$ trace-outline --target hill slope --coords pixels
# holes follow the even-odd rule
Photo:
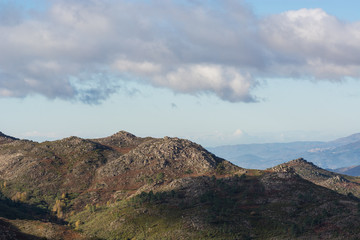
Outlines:
[[[313,182],[313,183],[327,188],[335,191],[344,195],[349,194],[355,195],[356,197],[360,197],[360,179],[353,177],[332,172],[318,167],[312,163],[300,158],[279,165],[269,169],[270,170],[278,172],[286,171],[288,170],[293,171],[304,179]]]
[[[39,143],[25,140],[16,140],[0,145],[0,183],[7,186],[1,190],[7,197],[11,198],[24,193],[28,202],[37,206],[50,209],[56,203],[56,199],[65,194],[68,200],[68,206],[62,208],[61,214],[69,214],[72,210],[82,208],[90,201],[94,204],[101,204],[131,195],[139,188],[148,183],[158,183],[189,175],[210,174],[223,171],[237,171],[241,169],[215,156],[200,146],[187,140],[172,138],[155,139],[151,138],[138,138],[126,132],[120,132],[109,137],[98,139],[83,139],[76,137],[71,137],[56,141]]]
[[[8,227],[10,236],[20,238],[24,236],[30,239],[44,238],[55,239],[92,239],[228,239],[308,239],[314,236],[325,239],[334,238],[343,239],[351,237],[360,238],[360,225],[359,200],[354,196],[359,196],[358,186],[359,179],[345,176],[323,170],[302,159],[292,161],[265,171],[244,169],[216,156],[197,144],[184,139],[172,138],[139,138],[123,130],[111,136],[97,139],[82,139],[75,136],[56,141],[40,143],[12,138],[0,145],[0,214],[0,227]],[[44,231],[38,233],[39,225]],[[72,229],[67,228],[63,225],[69,225]]]

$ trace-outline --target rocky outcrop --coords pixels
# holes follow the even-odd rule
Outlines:
[[[140,143],[144,141],[144,139],[137,137],[134,135],[125,131],[120,131],[108,137],[103,138],[93,139],[94,142],[97,142],[101,144],[116,147],[131,147],[139,145]]]
[[[106,164],[97,171],[98,177],[113,177],[124,173],[128,171],[143,170],[149,173],[153,173],[161,171],[165,172],[169,175],[182,175],[186,172],[190,172],[195,174],[204,173],[215,170],[219,163],[224,163],[224,168],[229,167],[237,168],[235,166],[224,160],[217,157],[209,152],[199,145],[188,140],[166,137],[162,139],[153,139],[145,142],[139,145],[128,153],[123,155],[119,158]]]
[[[281,172],[285,170],[283,169],[292,169],[303,178],[314,182],[320,182],[328,179],[329,178],[336,176],[336,174],[325,170],[318,167],[312,163],[307,161],[303,158],[299,158],[276,166],[268,169],[269,170],[276,172]]]
[[[342,194],[347,194],[351,193],[356,196],[360,198],[360,184],[357,182],[348,180],[346,175],[343,175],[328,171],[317,166],[310,162],[309,162],[302,158],[299,158],[279,165],[268,169],[268,170],[279,173],[281,172],[285,172],[289,169],[297,174],[302,178],[319,185],[335,191]]]

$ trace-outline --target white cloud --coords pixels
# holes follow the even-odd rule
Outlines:
[[[233,134],[233,136],[238,137],[244,135],[244,132],[240,129],[236,129]]]
[[[234,102],[249,102],[257,100],[251,90],[259,84],[258,78],[291,77],[337,81],[350,77],[359,78],[360,62],[360,22],[344,22],[328,14],[321,9],[302,9],[295,11],[290,11],[260,19],[256,18],[249,8],[240,1],[218,1],[216,9],[205,1],[186,1],[186,5],[175,1],[95,1],[55,0],[45,12],[33,14],[28,12],[25,19],[18,8],[14,7],[8,8],[15,14],[0,18],[0,97],[22,97],[33,93],[41,94],[49,98],[77,99],[89,103],[99,103],[115,92],[124,77],[156,86],[170,89],[175,92],[197,95],[202,94],[214,94],[224,100]]]
[[[262,20],[260,27],[262,37],[270,50],[272,55],[271,63],[268,68],[268,72],[272,72],[274,75],[283,76],[306,76],[314,79],[337,80],[341,80],[347,77],[359,77],[360,69],[360,22],[350,23],[341,21],[335,17],[328,14],[320,9],[301,9],[297,11],[289,11],[278,15],[274,15]]]
[[[207,93],[214,93],[221,98],[233,102],[240,101],[248,102],[250,101],[255,101],[249,93],[250,89],[253,85],[252,79],[249,74],[241,74],[236,68],[210,64],[199,64],[195,65],[191,65],[181,66],[170,72],[168,72],[164,75],[158,75],[154,77],[154,82],[157,86],[166,87],[173,89],[179,92],[194,94]]]

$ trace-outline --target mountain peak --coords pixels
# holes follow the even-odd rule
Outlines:
[[[279,168],[289,167],[293,167],[300,168],[298,167],[314,168],[319,169],[319,167],[313,164],[314,163],[308,161],[303,158],[299,158],[281,164],[271,168],[269,168],[276,171]]]
[[[64,142],[78,145],[79,144],[84,143],[82,142],[86,141],[85,139],[75,136],[71,136],[69,137],[64,138],[58,141],[60,142]]]
[[[305,164],[310,165],[316,167],[317,167],[317,166],[313,164],[314,163],[308,161],[303,158],[300,158],[292,160],[287,163],[289,165],[294,165]]]
[[[136,136],[126,131],[123,130],[119,131],[109,137],[123,137],[132,138],[136,138]]]
[[[305,179],[316,182],[325,180],[334,175],[333,173],[329,172],[302,158],[298,158],[284,163],[268,169],[269,170],[276,172],[283,172],[287,169],[291,169],[291,171],[295,171],[298,174]]]
[[[115,147],[125,147],[134,146],[138,145],[141,141],[141,138],[138,137],[128,132],[124,131],[120,131],[108,137],[93,139],[92,140],[101,144],[107,145]]]

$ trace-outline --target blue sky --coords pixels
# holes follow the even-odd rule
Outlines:
[[[277,14],[283,12],[291,10],[297,10],[303,8],[320,8],[328,13],[337,17],[340,19],[348,21],[355,21],[360,20],[360,17],[357,10],[360,6],[360,1],[348,0],[341,1],[335,0],[296,0],[292,1],[278,0],[265,1],[261,0],[249,0],[248,3],[253,9],[257,15],[264,16],[273,14]]]
[[[108,136],[123,129],[139,136],[174,136],[187,138],[207,146],[243,143],[274,142],[285,142],[303,140],[328,140],[360,132],[358,121],[360,113],[357,109],[360,102],[360,36],[360,18],[356,11],[360,4],[356,1],[259,1],[120,1],[90,1],[60,0],[49,2],[39,1],[0,1],[0,108],[2,113],[0,119],[0,131],[13,136],[40,141],[58,139],[73,135],[87,138]]]

